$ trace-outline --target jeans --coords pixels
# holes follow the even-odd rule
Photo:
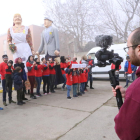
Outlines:
[[[77,86],[77,93],[80,93],[80,83],[78,83]]]
[[[6,88],[6,79],[3,79],[2,81],[3,93],[3,102],[6,102],[6,91],[7,93]],[[13,100],[12,99],[12,92],[10,91],[8,91],[9,101]]]
[[[87,87],[86,89],[87,85],[87,82],[85,82],[84,86],[84,90],[87,90]]]
[[[64,74],[62,75],[65,80],[63,85],[62,88],[65,88],[66,82],[66,74]]]
[[[125,76],[127,76],[126,79],[126,86],[128,86],[128,84],[130,81],[130,79],[132,77],[132,74],[131,75],[131,77],[129,77],[128,78],[128,74]]]
[[[80,92],[83,93],[84,93],[85,83],[81,83],[80,88]]]
[[[49,93],[50,81],[50,76],[45,76],[41,77],[43,78],[43,92],[46,93],[46,92]],[[47,85],[47,92],[46,89],[46,83]]]
[[[70,97],[71,86],[69,85],[67,85],[67,97]]]
[[[43,77],[35,77],[37,84],[37,94],[40,94],[40,89],[42,78]]]
[[[88,73],[88,80],[90,80],[90,88],[92,88],[93,78],[92,79],[92,74]]]
[[[132,75],[132,79],[134,82],[135,78],[135,72],[133,72]]]
[[[78,85],[76,84],[74,84],[73,87],[73,96],[77,96],[77,89]]]

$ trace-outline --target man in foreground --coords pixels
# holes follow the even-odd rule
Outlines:
[[[115,97],[116,95],[116,89],[120,89],[121,93],[123,98],[125,98],[124,103],[120,109],[119,112],[115,118],[115,129],[118,136],[121,140],[140,140],[140,77],[138,77],[128,88],[126,91],[122,86],[118,85],[115,89],[113,87],[112,90]],[[127,46],[125,49],[130,58],[130,62],[134,65],[136,66],[140,66],[140,28],[136,28],[129,36],[127,42]],[[139,75],[140,73],[136,73]]]

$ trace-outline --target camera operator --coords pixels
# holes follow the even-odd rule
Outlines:
[[[128,88],[126,91],[122,86],[116,86],[116,88],[112,88],[112,93],[113,91],[114,96],[116,96],[116,89],[119,89],[121,93],[123,98],[125,98],[124,103],[121,107],[119,111],[119,112],[115,118],[115,129],[118,136],[121,140],[140,140],[140,77],[138,77]],[[125,49],[130,58],[130,62],[134,65],[136,66],[140,66],[140,28],[136,28],[129,36],[127,42],[127,46]],[[140,74],[140,70],[138,74],[137,72],[138,76]]]

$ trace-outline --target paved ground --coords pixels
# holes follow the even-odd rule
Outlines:
[[[118,111],[115,99],[112,95],[111,89],[109,81],[106,82],[96,81],[94,83],[95,90],[90,90],[84,95],[82,97],[74,98],[71,100],[66,100],[66,91],[61,91],[60,85],[55,94],[53,94],[41,97],[35,100],[29,100],[26,105],[20,106],[13,104],[6,106],[3,111],[0,111],[0,140],[119,140],[114,130],[114,118]],[[13,99],[16,100],[16,94],[17,93],[13,92]],[[0,106],[3,107],[2,102],[0,102]],[[2,98],[2,94],[0,94],[0,98]],[[29,98],[29,96],[26,97]]]

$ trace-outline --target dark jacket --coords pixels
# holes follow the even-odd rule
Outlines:
[[[13,76],[14,86],[15,91],[16,90],[21,90],[19,89],[23,88],[22,80],[21,75],[20,73],[16,72],[14,72]]]
[[[25,71],[25,67],[24,63],[18,64],[19,63],[15,64],[14,63],[14,68],[18,67],[17,66],[21,67],[22,71],[21,74],[22,80],[26,81],[27,80],[27,76]]]

